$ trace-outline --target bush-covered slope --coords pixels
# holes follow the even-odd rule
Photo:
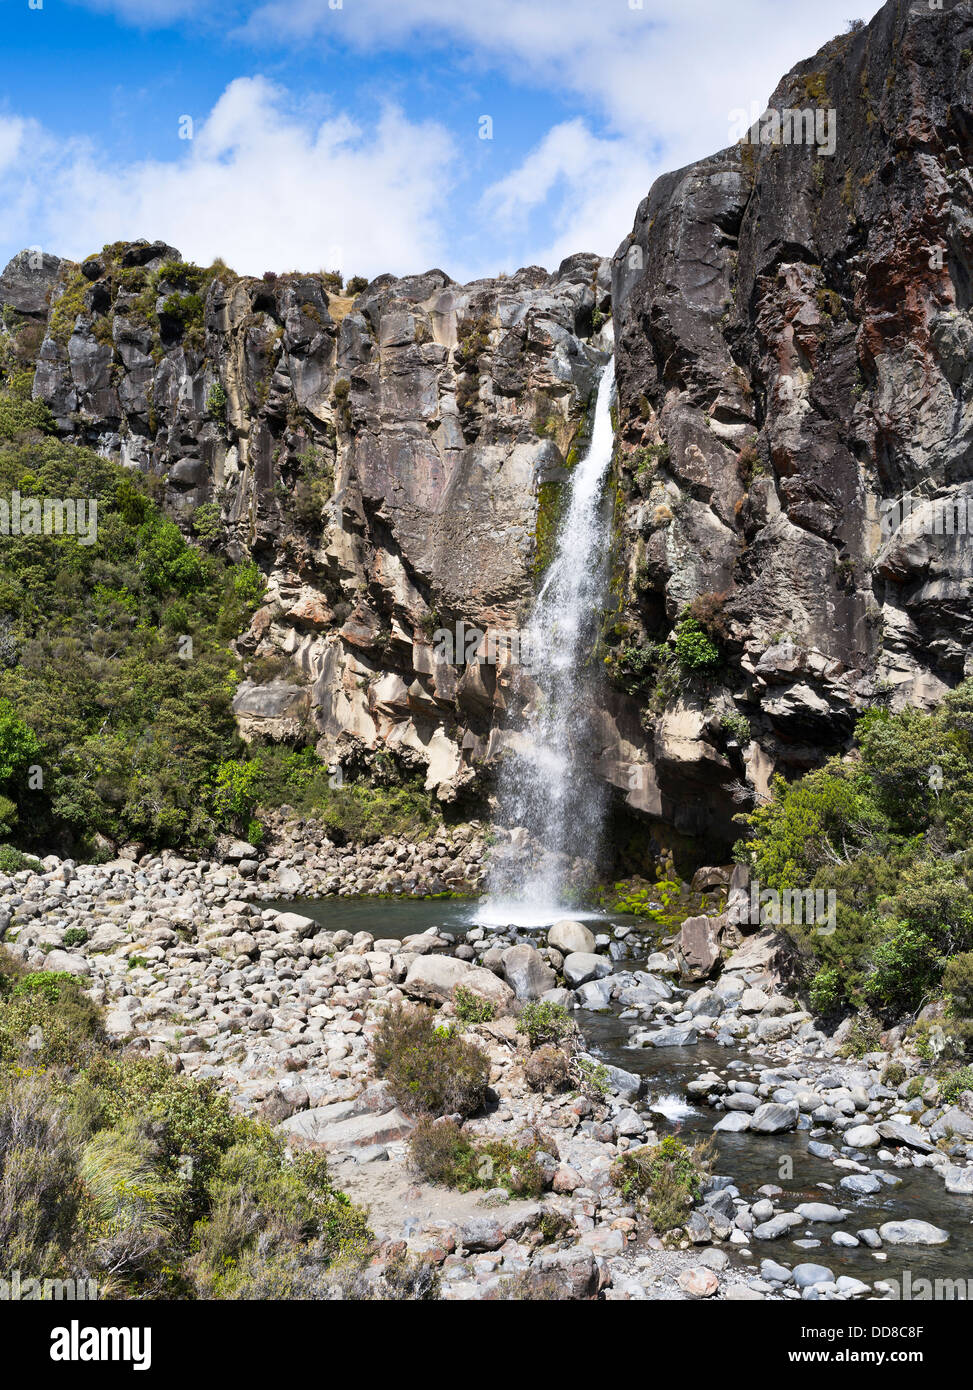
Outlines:
[[[97,502],[97,539],[88,545],[75,535],[0,535],[0,832],[49,850],[52,841],[86,847],[98,832],[117,840],[138,839],[154,845],[209,840],[216,829],[209,792],[220,764],[241,749],[230,705],[240,669],[229,643],[245,627],[262,593],[262,578],[254,564],[235,566],[188,541],[152,498],[150,480],[88,450],[63,443],[47,431],[46,411],[30,398],[30,374],[20,373],[0,392],[0,498],[77,499]]]
[[[909,708],[896,715],[877,706],[858,721],[855,752],[791,783],[777,778],[772,799],[747,817],[749,836],[738,845],[738,856],[748,863],[761,887],[782,890],[810,887],[836,892],[836,929],[830,934],[803,925],[786,927],[798,947],[802,973],[814,1006],[827,1015],[847,1005],[869,1009],[886,1021],[896,1021],[946,992],[945,1030],[959,1049],[966,1044],[973,1015],[973,855],[973,682],[965,681],[930,714]]]

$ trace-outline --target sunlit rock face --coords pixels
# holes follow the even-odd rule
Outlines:
[[[731,818],[767,792],[773,772],[805,769],[846,745],[857,709],[876,698],[930,704],[965,675],[973,630],[973,329],[971,305],[973,26],[965,2],[935,10],[891,0],[868,26],[837,38],[782,79],[752,139],[658,180],[636,211],[633,229],[611,260],[580,253],[551,273],[535,267],[461,287],[441,271],[376,281],[347,297],[317,273],[240,278],[223,265],[199,273],[162,242],[116,243],[77,265],[25,251],[0,276],[3,323],[63,433],[159,478],[166,507],[205,544],[257,562],[267,578],[266,600],[237,644],[248,665],[235,708],[246,737],[311,738],[328,760],[367,767],[381,753],[419,771],[444,800],[490,784],[531,690],[513,654],[488,640],[528,626],[572,470],[587,448],[597,383],[615,339],[618,389],[608,596],[594,659],[605,672],[592,722],[592,762],[622,808],[644,823],[726,845],[740,833]],[[720,661],[697,672],[666,659],[688,608],[702,617]]]

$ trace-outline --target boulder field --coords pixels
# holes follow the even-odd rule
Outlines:
[[[192,862],[168,855],[87,866],[48,857],[39,868],[1,879],[3,944],[33,968],[75,972],[105,1011],[107,1034],[120,1045],[170,1057],[188,1074],[215,1079],[236,1109],[278,1127],[293,1148],[312,1145],[327,1153],[340,1184],[368,1209],[385,1258],[403,1247],[436,1263],[445,1299],[503,1297],[503,1280],[524,1276],[555,1286],[560,1297],[781,1299],[888,1297],[901,1251],[946,1247],[962,1233],[920,1215],[863,1219],[895,1194],[905,1175],[927,1168],[952,1202],[973,1195],[973,1095],[944,1105],[914,1059],[903,1056],[910,1077],[894,1086],[881,1080],[891,1057],[879,1052],[851,1061],[784,990],[756,936],[730,955],[718,978],[702,986],[687,976],[672,945],[655,950],[635,926],[563,920],[541,934],[471,928],[463,938],[436,931],[398,935],[393,902],[374,900],[373,930],[329,930],[323,918],[259,903],[268,890],[231,863]],[[386,1007],[402,1000],[425,1004],[488,1052],[491,1069],[487,1108],[463,1126],[472,1139],[516,1142],[528,1131],[541,1134],[545,1190],[535,1201],[518,1198],[502,1188],[461,1193],[419,1180],[408,1159],[413,1123],[374,1074],[368,1044]],[[758,1183],[732,1170],[740,1148],[724,1150],[680,1228],[662,1235],[611,1179],[619,1158],[670,1133],[666,1102],[645,1059],[679,1057],[687,1108],[713,1121],[702,1125],[749,1147],[802,1144],[834,1174],[829,1182]],[[517,1023],[524,1006],[547,1001],[582,1019],[612,1019],[629,1065],[609,1064],[582,1034],[575,1054],[593,1085],[545,1086]],[[456,987],[493,1006],[487,1022],[457,1022]],[[871,1279],[843,1274],[837,1257],[853,1253],[873,1263]],[[692,1065],[693,1049],[726,1049],[726,1065]]]

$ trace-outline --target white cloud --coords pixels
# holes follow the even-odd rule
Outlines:
[[[239,272],[340,267],[347,274],[403,273],[427,268],[443,259],[442,225],[454,158],[450,137],[437,123],[412,123],[396,107],[388,106],[367,132],[341,116],[314,124],[288,110],[286,94],[261,77],[236,79],[227,88],[192,141],[181,142],[172,159],[117,165],[85,143],[57,144],[34,124],[32,140],[24,138],[23,123],[0,119],[0,194],[10,235],[76,259],[110,241],[142,235],[166,239],[190,258],[205,263],[220,254]]]
[[[570,0],[231,0],[217,9],[194,0],[72,0],[140,26],[185,22],[278,53],[387,52],[447,83],[452,65],[479,68],[482,110],[502,122],[504,96],[489,110],[492,72],[576,107],[578,115],[559,122],[481,195],[476,235],[462,234],[471,224],[457,196],[458,163],[440,123],[413,124],[404,113],[392,109],[367,133],[339,117],[317,126],[287,113],[283,95],[259,79],[231,83],[183,159],[113,168],[81,146],[55,159],[56,181],[34,171],[25,187],[8,192],[20,212],[31,206],[47,240],[76,248],[121,235],[162,235],[199,260],[217,251],[241,269],[322,264],[331,246],[348,246],[354,271],[413,270],[437,263],[454,274],[485,274],[531,262],[552,266],[571,250],[613,251],[630,226],[636,206],[656,175],[703,157],[731,142],[730,112],[764,103],[782,75],[843,27],[858,6],[866,19],[878,10],[880,0],[816,0],[815,4],[783,6],[774,0]],[[6,146],[0,122],[0,194]]]
[[[650,184],[652,163],[625,140],[596,138],[583,120],[577,119],[555,125],[515,170],[490,186],[481,199],[481,214],[496,236],[523,245],[531,241],[530,222],[541,211],[545,225],[557,231],[530,259],[553,268],[566,256],[581,250],[612,251],[632,224],[634,211]]]
[[[340,8],[332,8],[328,0],[265,0],[254,7],[240,33],[251,40],[280,45],[346,43],[367,51],[457,46],[528,85],[582,97],[622,136],[634,139],[650,131],[677,164],[703,156],[727,141],[728,111],[765,100],[783,74],[844,27],[850,16],[848,0],[816,0],[816,4],[781,6],[778,0],[682,0],[642,0],[638,7],[623,0],[398,0],[344,0]],[[868,18],[880,8],[880,0],[857,0]]]
[[[578,99],[605,127],[601,137],[592,134],[588,115],[553,126],[522,162],[488,189],[480,205],[516,249],[506,256],[508,268],[528,262],[554,266],[563,255],[582,248],[610,254],[630,228],[636,206],[657,175],[704,157],[733,142],[730,113],[764,104],[784,73],[844,28],[856,7],[868,19],[880,8],[880,0],[816,0],[816,4],[782,8],[778,0],[685,0],[678,6],[670,0],[529,0],[346,0],[336,9],[325,0],[262,0],[239,33],[250,40],[279,45],[346,44],[366,52],[380,50],[421,52],[430,69],[460,52],[522,84]],[[490,113],[488,79],[481,84],[485,113]],[[474,271],[482,275],[497,269],[480,261]],[[483,252],[498,254],[487,236]]]

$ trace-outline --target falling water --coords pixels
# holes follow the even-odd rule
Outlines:
[[[614,370],[610,359],[599,382],[591,439],[587,454],[573,469],[569,502],[559,532],[555,554],[548,569],[529,624],[530,679],[537,686],[525,715],[525,724],[503,766],[499,783],[499,821],[521,830],[513,845],[498,848],[493,858],[480,920],[496,924],[540,924],[566,914],[570,867],[577,856],[592,861],[597,855],[605,802],[605,787],[592,770],[592,702],[590,662],[602,610],[607,571],[609,513],[603,501],[603,484],[610,467],[614,443],[611,416]]]

